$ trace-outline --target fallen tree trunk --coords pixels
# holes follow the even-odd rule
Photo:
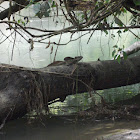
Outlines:
[[[115,60],[101,61],[85,63],[79,63],[75,65],[68,66],[64,65],[58,66],[54,66],[38,69],[33,69],[23,68],[15,66],[6,65],[4,64],[0,65],[0,120],[3,122],[20,117],[24,115],[31,109],[35,109],[38,113],[43,108],[47,107],[49,101],[51,101],[57,98],[64,98],[68,95],[72,95],[73,94],[86,92],[94,90],[99,90],[118,87],[138,83],[140,82],[140,56],[136,57],[130,58],[126,60],[121,60],[120,64]]]

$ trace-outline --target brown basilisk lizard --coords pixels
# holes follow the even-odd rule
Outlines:
[[[67,65],[67,66],[72,65],[77,63],[84,57],[80,56],[76,56],[75,58],[70,57],[66,57],[65,56],[64,61],[56,61],[48,65],[47,67],[52,66],[54,66]]]
[[[56,61],[48,65],[47,67],[52,66],[56,66],[65,65],[69,66],[70,65],[76,64],[84,57],[80,56],[78,56],[74,58],[70,57],[66,57],[65,56],[64,61]],[[59,98],[59,101],[63,102],[65,100],[66,96],[64,94],[63,96]],[[76,67],[75,65],[74,69],[73,69],[71,74],[73,74],[74,70],[75,72]]]

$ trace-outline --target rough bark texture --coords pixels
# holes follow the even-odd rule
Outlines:
[[[133,84],[140,82],[140,56],[134,57],[126,60],[122,60],[120,64],[116,61],[111,60],[107,61],[101,61],[85,63],[78,63],[77,65],[65,66],[66,65],[58,66],[54,66],[33,70],[25,68],[20,68],[16,66],[5,65],[1,65],[0,70],[0,119],[1,121],[9,119],[14,119],[23,116],[26,112],[31,110],[26,109],[31,107],[39,111],[39,105],[41,105],[40,110],[43,107],[47,106],[48,101],[51,101],[57,98],[61,98],[73,94],[78,93],[82,93],[87,91],[103,89],[112,88]]]

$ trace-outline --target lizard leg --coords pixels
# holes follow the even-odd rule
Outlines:
[[[74,64],[74,67],[70,75],[72,75],[76,69],[77,68],[77,64]]]

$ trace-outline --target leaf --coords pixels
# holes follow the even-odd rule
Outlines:
[[[105,3],[109,3],[111,1],[109,0],[105,0]]]
[[[114,39],[115,35],[113,34],[111,34],[111,38]]]
[[[48,2],[45,2],[41,4],[40,11],[42,14],[43,15],[46,17],[49,17],[50,11],[50,6]]]
[[[115,18],[115,23],[118,25],[122,27],[123,25],[122,21],[118,18],[116,16]]]
[[[127,10],[123,7],[121,7],[120,10],[121,11],[124,13],[127,13]]]
[[[107,30],[103,30],[106,34],[107,36],[108,32]]]
[[[50,17],[49,16],[50,11],[46,11],[46,13],[45,11],[43,15],[46,17]]]
[[[127,27],[126,30],[125,28],[123,32],[127,32],[128,31]]]
[[[84,13],[81,17],[82,17],[83,20],[85,17]]]
[[[40,12],[36,13],[36,17],[37,16],[41,19],[43,17],[43,13],[39,11]]]
[[[121,60],[120,54],[117,58],[118,63],[120,64]]]
[[[119,53],[121,50],[122,52],[122,48],[118,48]]]
[[[25,22],[23,21],[22,20],[22,25],[25,26]]]
[[[51,6],[52,7],[56,7],[56,5],[54,1],[53,2]]]
[[[116,51],[115,49],[112,53],[112,57],[114,57],[114,56],[116,52]]]
[[[21,19],[19,19],[18,22],[19,24],[21,21]]]
[[[117,32],[120,37],[122,36],[120,34],[122,33],[120,29],[118,32]]]
[[[49,8],[50,10],[50,4],[49,6],[48,2],[46,2],[41,5],[41,10],[46,10],[46,12]]]
[[[127,56],[126,52],[123,51],[123,58],[126,60],[128,56]]]
[[[133,0],[133,1],[136,6],[140,6],[140,0]]]
[[[117,53],[114,57],[114,60],[116,60],[118,55]]]
[[[118,48],[118,45],[114,45],[113,48]]]

